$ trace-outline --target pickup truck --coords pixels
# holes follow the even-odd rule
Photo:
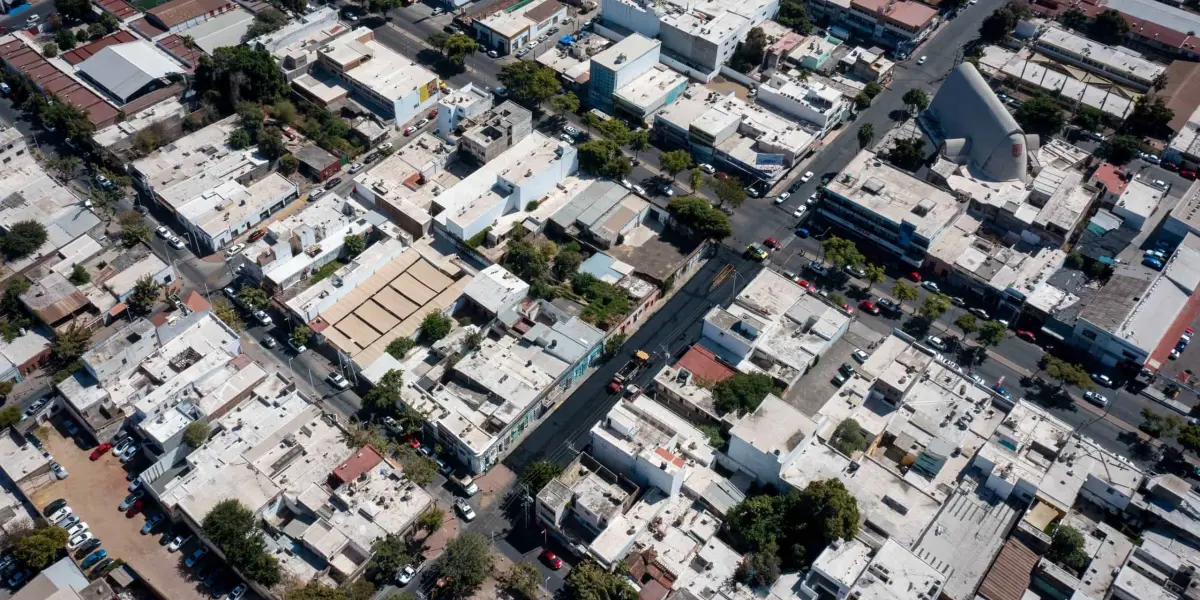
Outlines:
[[[649,363],[649,356],[646,352],[638,350],[633,357],[620,368],[608,386],[610,393],[619,393],[625,385],[643,369]]]

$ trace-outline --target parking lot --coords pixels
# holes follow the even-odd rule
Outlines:
[[[39,509],[62,497],[102,543],[109,556],[125,561],[163,597],[175,599],[198,599],[206,597],[198,582],[191,580],[183,566],[183,558],[192,548],[186,544],[181,552],[169,553],[160,539],[165,529],[161,526],[149,535],[142,535],[139,531],[145,522],[146,514],[128,518],[117,509],[127,494],[128,483],[120,462],[109,453],[93,463],[89,459],[90,449],[81,449],[73,440],[63,437],[58,427],[52,428],[45,445],[59,463],[68,470],[69,476],[35,492],[31,499]],[[154,515],[158,511],[147,501],[147,514]]]
[[[878,341],[882,336],[856,321],[852,321],[849,329],[810,370],[802,379],[803,384],[794,386],[785,394],[784,401],[807,415],[815,415],[838,389],[833,382],[833,378],[843,363],[850,363],[857,370],[861,364],[852,358],[852,353],[860,348],[869,353],[868,348],[871,342]]]

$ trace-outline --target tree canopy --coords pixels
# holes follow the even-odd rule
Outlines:
[[[466,57],[476,53],[479,44],[472,38],[464,34],[457,33],[450,35],[445,44],[445,50],[448,60],[453,64],[460,67],[464,64]]]
[[[1116,135],[1103,142],[1095,153],[1108,162],[1118,166],[1123,166],[1140,153],[1141,143],[1138,138],[1130,135]]]
[[[0,238],[0,251],[10,258],[20,258],[31,254],[40,248],[48,239],[48,235],[44,226],[36,221],[28,220],[17,222],[11,226],[7,234]]]
[[[1004,324],[994,320],[990,320],[983,323],[979,328],[978,339],[980,343],[986,346],[997,346],[1004,338],[1007,328]]]
[[[924,141],[919,137],[894,139],[892,148],[887,153],[886,158],[896,166],[906,170],[915,170],[919,168],[924,159]]]
[[[784,568],[795,569],[806,567],[823,548],[836,539],[852,539],[858,532],[859,513],[856,501],[838,479],[812,481],[804,490],[793,490],[785,495],[761,495],[748,497],[729,511],[726,516],[726,524],[735,548],[743,552],[760,552],[767,550],[779,553]]]
[[[1039,365],[1045,372],[1047,376],[1058,381],[1060,386],[1065,385],[1070,385],[1090,390],[1093,386],[1089,375],[1085,369],[1079,365],[1071,363],[1053,356],[1045,354]]]
[[[498,77],[506,87],[509,96],[517,100],[533,105],[538,105],[560,92],[561,86],[554,71],[533,61],[519,61],[504,66]]]
[[[536,461],[526,466],[522,472],[520,478],[521,483],[528,487],[530,495],[535,495],[547,484],[561,473],[563,469],[548,461]]]
[[[1022,126],[1026,133],[1035,133],[1046,139],[1061,131],[1065,121],[1063,110],[1056,100],[1045,94],[1037,94],[1023,103],[1017,110],[1014,117]]]
[[[403,371],[390,369],[378,381],[362,398],[362,404],[364,408],[383,413],[391,413],[397,411],[397,406],[403,387]]]
[[[236,564],[247,577],[265,586],[272,586],[280,581],[280,572],[278,563],[268,550],[261,531],[257,528],[255,518],[252,512],[236,500],[225,500],[216,504],[203,519],[202,526],[205,535],[220,548],[231,564]]]
[[[0,431],[1,431],[19,422],[22,415],[22,411],[20,405],[13,404],[0,409]]]
[[[716,384],[712,389],[715,408],[722,413],[734,412],[741,414],[754,411],[768,394],[777,393],[781,391],[770,376],[762,373],[738,373]]]
[[[1142,421],[1138,428],[1155,439],[1163,438],[1164,439],[1173,437],[1178,430],[1181,423],[1180,419],[1173,415],[1161,415],[1146,407],[1141,410]]]
[[[274,100],[286,94],[288,85],[274,58],[268,51],[252,49],[244,45],[218,47],[212,55],[201,56],[195,75],[195,85],[198,91],[204,92],[213,91],[208,96],[214,98],[229,110],[239,102],[246,101],[261,103]]]
[[[63,551],[68,539],[66,530],[59,527],[45,527],[36,531],[17,542],[13,549],[14,558],[20,563],[33,570],[41,570],[53,563]]]
[[[933,294],[926,298],[920,309],[920,315],[930,321],[934,321],[950,309],[951,303],[949,297],[943,294]]]
[[[453,324],[452,320],[448,317],[439,312],[430,312],[423,318],[420,329],[422,337],[430,342],[435,342],[447,336],[451,331]]]
[[[588,559],[572,568],[565,581],[565,598],[572,600],[638,600],[638,593],[622,576],[605,570],[592,560]]]
[[[211,432],[211,427],[208,422],[196,420],[188,424],[184,431],[183,440],[186,444],[192,448],[198,448],[206,442]]]
[[[930,101],[928,93],[919,88],[912,88],[903,95],[902,100],[906,106],[911,107],[918,113],[924,110],[928,107]]]
[[[685,150],[675,150],[661,153],[659,157],[659,162],[662,169],[672,176],[673,181],[678,173],[692,166],[692,158],[689,152]]]
[[[765,55],[768,39],[765,33],[761,27],[753,27],[748,32],[745,39],[740,43],[736,51],[730,60],[731,67],[743,73],[748,73],[761,66]]]
[[[860,266],[864,264],[866,260],[864,256],[857,248],[854,242],[850,240],[836,236],[831,236],[822,242],[822,248],[824,252],[825,259],[840,268],[848,266]]]
[[[1131,27],[1119,11],[1108,9],[1096,15],[1088,28],[1089,36],[1099,42],[1108,45],[1120,45]]]
[[[1127,117],[1122,129],[1123,133],[1135,136],[1148,136],[1165,140],[1170,134],[1169,123],[1174,117],[1174,111],[1166,107],[1161,97],[1145,95],[1138,98],[1132,110]]]
[[[151,275],[145,275],[136,281],[132,292],[126,301],[129,307],[134,313],[142,315],[149,314],[162,296],[162,285],[153,279]]]
[[[806,34],[811,30],[811,25],[802,0],[781,0],[778,13],[775,19],[778,23],[791,28],[799,33]]]
[[[491,573],[493,563],[487,541],[476,533],[468,532],[459,534],[447,544],[438,564],[438,571],[441,577],[446,583],[446,588],[451,596],[460,597],[465,596],[476,590]]]
[[[1050,528],[1051,545],[1047,555],[1050,560],[1067,567],[1078,574],[1087,564],[1090,560],[1085,550],[1085,541],[1083,535],[1075,528],[1068,525],[1058,524]]]
[[[746,192],[739,180],[730,177],[721,179],[714,179],[711,186],[712,189],[720,201],[722,205],[728,205],[734,208],[740,207],[744,202],[746,198]]]
[[[722,239],[731,235],[731,227],[728,217],[721,211],[713,207],[707,199],[698,197],[679,197],[671,200],[668,205],[668,210],[677,222],[687,227],[698,237],[705,239]]]
[[[610,139],[594,139],[578,146],[578,153],[580,168],[587,173],[614,179],[619,179],[627,175],[632,168],[629,158],[621,150],[620,144]]]

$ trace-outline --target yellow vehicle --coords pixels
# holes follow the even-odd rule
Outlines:
[[[760,244],[756,243],[752,243],[747,246],[746,251],[747,256],[760,261],[767,259],[769,255],[766,249]]]

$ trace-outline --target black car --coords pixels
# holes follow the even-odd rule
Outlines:
[[[880,297],[875,304],[882,309],[892,313],[899,311],[900,308],[898,304],[894,302],[889,299]]]
[[[114,562],[114,558],[106,558],[103,560],[92,569],[91,574],[93,576],[98,576],[103,573],[104,573],[107,568]]]
[[[336,177],[327,182],[324,188],[327,190],[331,190],[337,186],[342,182],[342,178]]]
[[[76,550],[76,555],[81,557],[89,554],[96,549],[102,544],[101,540],[97,538],[92,538],[85,543]]]
[[[66,500],[61,498],[53,501],[49,504],[43,509],[43,516],[49,516],[66,506],[67,502]]]

